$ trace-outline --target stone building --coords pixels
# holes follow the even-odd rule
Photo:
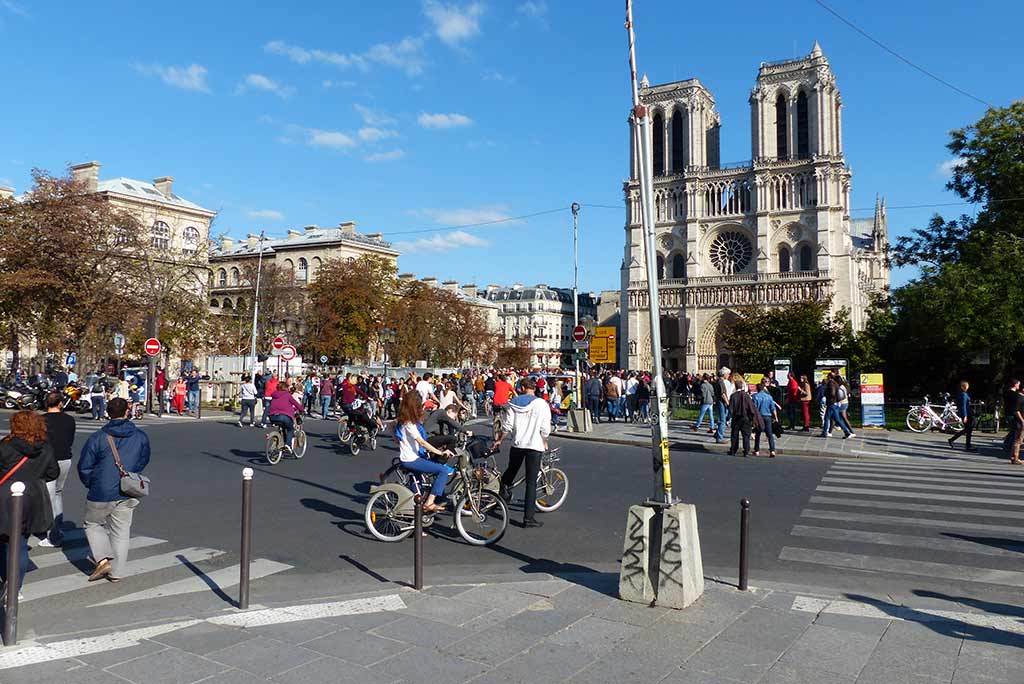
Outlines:
[[[262,243],[263,263],[273,263],[293,273],[297,285],[304,287],[315,279],[323,263],[329,259],[355,259],[366,254],[376,255],[396,263],[399,253],[378,234],[359,234],[354,221],[345,221],[335,228],[324,228],[314,225],[305,226],[302,230],[289,229],[285,237],[264,239]],[[255,264],[261,252],[260,235],[249,233],[244,241],[223,236],[211,249],[209,256],[210,280],[210,312],[216,314],[233,316],[236,310],[250,308],[252,303],[247,301],[253,286],[245,277],[245,264]],[[280,333],[302,335],[302,321],[295,316],[280,321]]]
[[[535,365],[554,367],[572,365],[573,348],[572,344],[573,310],[572,289],[552,288],[545,284],[539,284],[534,287],[524,287],[518,283],[510,287],[491,285],[478,291],[478,295],[500,306],[498,313],[506,344],[513,345],[519,340],[525,341],[533,351]],[[578,293],[579,319],[586,316],[597,317],[597,298],[591,293]]]
[[[889,287],[889,269],[884,256],[889,235],[883,201],[878,200],[873,220],[850,220],[850,171],[843,151],[842,101],[830,63],[816,42],[806,58],[762,63],[750,96],[752,161],[723,165],[719,158],[720,119],[712,94],[696,79],[651,86],[643,77],[640,99],[651,108],[657,265],[664,367],[704,372],[732,363],[723,335],[747,306],[769,307],[830,297],[832,310],[849,309],[854,328],[861,329],[870,294]],[[626,207],[625,252],[621,275],[620,357],[636,368],[651,366],[647,281],[637,176],[638,146],[630,133],[630,179],[623,183]]]

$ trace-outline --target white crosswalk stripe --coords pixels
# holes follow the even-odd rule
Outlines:
[[[953,580],[1015,588],[1024,587],[1024,573],[1018,565],[1024,549],[1024,529],[1017,522],[1024,513],[1024,470],[989,460],[929,463],[879,461],[835,462],[824,476],[791,531],[791,540],[779,554],[780,561],[864,572],[886,573],[935,580]]]
[[[173,548],[166,540],[144,536],[132,537],[125,582],[113,586],[105,581],[90,583],[87,577],[93,566],[89,548],[81,528],[66,532],[62,548],[41,548],[36,544],[30,553],[30,564],[22,589],[23,601],[63,600],[80,592],[93,592],[84,596],[94,598],[93,606],[124,604],[157,599],[164,597],[202,592],[221,593],[226,589],[237,586],[239,581],[239,564],[223,566],[230,556],[226,550],[198,547]],[[290,570],[292,566],[256,557],[250,567],[250,578],[254,580]],[[163,580],[154,586],[154,580]]]

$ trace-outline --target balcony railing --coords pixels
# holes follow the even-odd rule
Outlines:
[[[720,284],[724,285],[769,282],[786,282],[804,280],[812,280],[827,279],[829,275],[829,270],[810,270],[806,271],[775,272],[761,273],[745,273],[726,275],[698,276],[685,278],[659,279],[659,289],[669,287],[705,286]],[[629,285],[630,289],[639,288],[644,288],[648,285],[646,280],[630,281]]]

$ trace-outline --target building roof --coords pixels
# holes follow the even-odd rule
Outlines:
[[[292,234],[284,238],[268,238],[263,241],[263,255],[294,249],[308,248],[315,245],[342,244],[346,243],[398,255],[398,251],[393,249],[390,243],[378,237],[373,237],[340,228],[319,228],[309,229],[302,233]],[[225,250],[217,243],[211,248],[210,257],[230,258],[259,254],[259,241],[252,245],[246,240],[235,241],[231,248]]]
[[[567,288],[553,288],[545,286],[540,286],[532,288],[524,288],[519,286],[502,287],[478,291],[478,295],[489,300],[498,302],[507,301],[532,301],[545,300],[572,303],[572,290]],[[592,293],[580,292],[579,297],[582,303],[593,299]]]
[[[184,208],[210,213],[214,212],[199,205],[180,197],[172,192],[167,196],[162,194],[153,183],[129,178],[120,177],[111,179],[97,181],[97,192],[108,192],[131,196],[133,198],[172,205]]]

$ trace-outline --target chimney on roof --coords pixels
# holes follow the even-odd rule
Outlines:
[[[381,233],[375,233],[371,234],[368,234],[364,237],[374,240],[382,240],[383,238],[383,234]]]
[[[342,235],[347,236],[356,235],[356,221],[346,221],[339,224]]]
[[[251,233],[246,235],[246,242],[248,246],[252,248],[256,248],[260,241],[260,236],[256,234]]]
[[[301,236],[302,232],[290,228],[287,232],[287,240],[292,240]]]
[[[84,183],[86,192],[93,193],[97,191],[98,186],[100,163],[95,161],[83,163],[71,166],[72,177],[75,182]]]
[[[512,287],[513,290],[522,290],[524,286],[520,283],[514,283]]]
[[[460,289],[457,281],[451,280],[446,280],[441,283],[442,288],[453,293],[459,293]]]
[[[315,224],[311,224],[304,227],[305,234],[308,235],[315,233],[319,230],[319,226]]]
[[[0,186],[0,199],[9,199],[13,198],[14,189],[6,186]]]
[[[462,292],[467,296],[475,298],[478,297],[476,284],[465,284],[461,286]]]
[[[402,273],[397,276],[397,279],[402,282],[411,282],[416,280],[415,275],[411,273]]]
[[[234,242],[232,238],[228,236],[222,236],[220,239],[220,251],[228,251],[232,249]]]
[[[173,177],[167,176],[154,179],[153,183],[157,190],[166,198],[170,199],[172,193],[173,181],[174,181]]]
[[[434,277],[421,278],[421,281],[425,284],[434,287],[438,286],[437,285],[438,280]]]
[[[501,289],[500,285],[490,284],[486,286],[486,290],[488,293],[496,291]]]

